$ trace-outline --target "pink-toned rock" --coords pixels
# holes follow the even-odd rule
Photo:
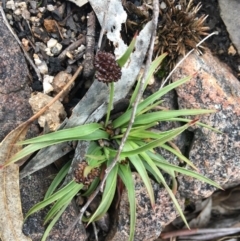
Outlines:
[[[136,173],[133,173],[133,178],[135,187],[136,207],[137,216],[136,219],[136,223],[134,239],[136,241],[151,241],[156,240],[159,236],[162,230],[165,226],[173,221],[178,215],[174,205],[166,189],[162,187],[158,184],[151,181],[155,197],[155,209],[153,209],[150,203],[149,196],[140,176]],[[125,190],[123,191],[121,199],[118,212],[118,218],[115,214],[117,221],[115,219],[112,229],[106,239],[106,241],[128,241],[129,237],[129,204],[128,200],[127,191]],[[183,208],[184,200],[179,198],[179,194],[177,194],[176,197],[181,207]]]
[[[240,183],[240,92],[240,83],[233,75],[229,69],[217,59],[211,55],[210,51],[206,51],[203,57],[193,53],[177,70],[173,76],[173,81],[177,80],[185,76],[194,75],[191,81],[183,85],[177,89],[179,108],[186,109],[184,108],[196,109],[194,108],[213,109],[218,111],[216,113],[199,117],[201,121],[216,128],[225,134],[219,134],[208,129],[197,127],[194,128],[194,136],[189,155],[189,159],[197,166],[202,174],[217,182],[224,187],[232,185],[235,183]],[[206,197],[212,194],[215,188],[209,185],[202,183],[195,179],[181,176],[178,181],[180,185],[179,190],[182,196],[196,199],[202,197]]]

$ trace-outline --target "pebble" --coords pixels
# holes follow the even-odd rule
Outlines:
[[[40,60],[39,56],[36,54],[33,55],[34,61],[41,74],[47,74],[48,72],[48,67],[45,61]]]
[[[59,43],[57,43],[52,49],[51,47],[51,52],[54,56],[58,55],[61,51],[62,49],[62,45]]]
[[[47,6],[47,10],[50,11],[54,11],[55,10],[55,6],[54,6],[50,4],[48,5]]]
[[[161,9],[165,9],[166,7],[166,3],[165,2],[161,2],[160,7]]]
[[[56,39],[51,38],[47,43],[47,47],[51,49],[52,48],[58,43]]]
[[[41,127],[45,127],[47,123],[50,131],[55,131],[59,126],[62,121],[66,116],[66,113],[62,104],[57,100],[54,104],[50,106],[48,110],[44,112],[44,114],[39,117],[38,122]],[[36,113],[50,102],[53,98],[45,94],[39,92],[35,94],[32,94],[31,99],[30,97],[29,102],[32,108],[34,113]]]
[[[12,0],[8,1],[7,0],[6,7],[8,9],[16,10],[14,9],[16,9],[15,2]]]
[[[54,77],[55,76],[45,75],[44,74],[43,83],[43,90],[44,94],[47,94],[53,91],[54,89],[52,85],[52,84]]]
[[[20,8],[21,10],[26,9],[27,9],[27,6],[26,2],[16,2],[15,6]]]
[[[18,16],[22,14],[22,13],[21,9],[17,8],[14,12],[14,14],[18,15]]]
[[[37,2],[35,1],[30,1],[29,3],[32,9],[36,10],[37,8]]]
[[[39,7],[38,10],[42,13],[44,13],[46,9],[45,7]]]
[[[30,18],[30,12],[28,10],[24,9],[22,11],[22,17],[27,20],[31,19]]]

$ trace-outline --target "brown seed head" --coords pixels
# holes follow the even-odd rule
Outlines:
[[[100,176],[100,169],[98,168],[94,168],[89,172],[87,176],[84,176],[84,171],[87,166],[88,168],[88,163],[86,161],[82,161],[82,162],[77,165],[79,166],[75,169],[74,174],[74,178],[77,183],[81,183],[87,186],[89,186],[95,178]]]
[[[113,54],[105,52],[100,51],[96,54],[95,58],[95,62],[94,62],[96,70],[96,78],[101,82],[107,83],[114,82],[118,81],[121,77],[121,69],[117,62],[116,63],[115,57]]]
[[[209,28],[204,25],[204,21],[208,17],[204,15],[198,18],[197,13],[201,7],[200,2],[195,8],[192,4],[193,0],[189,0],[187,4],[186,1],[183,1],[165,0],[166,5],[166,9],[160,9],[160,19],[158,29],[158,45],[160,53],[168,52],[168,56],[170,57],[169,64],[173,66],[176,60],[180,56],[184,56],[187,52],[193,48],[196,48],[196,44],[200,42],[201,36],[209,34],[206,32]]]

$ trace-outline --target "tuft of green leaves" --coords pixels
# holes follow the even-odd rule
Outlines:
[[[153,190],[150,179],[150,175],[154,177],[155,181],[164,186],[168,192],[179,214],[188,228],[188,225],[180,206],[175,196],[177,188],[176,178],[178,173],[196,178],[217,188],[221,188],[217,183],[199,174],[197,168],[185,156],[168,145],[168,142],[172,140],[184,131],[191,126],[196,125],[216,131],[217,130],[200,122],[196,119],[187,119],[186,116],[190,116],[208,114],[215,112],[215,110],[171,110],[155,111],[155,107],[161,105],[161,97],[170,91],[191,80],[189,76],[170,84],[159,90],[141,102],[137,108],[136,118],[122,152],[120,155],[120,160],[110,173],[107,178],[102,197],[101,203],[95,212],[88,218],[83,220],[90,223],[99,219],[107,212],[113,201],[118,184],[118,178],[120,178],[126,189],[130,206],[130,226],[129,241],[134,240],[134,233],[136,221],[136,211],[135,190],[131,168],[132,166],[137,171],[146,187],[152,207],[154,208],[155,202]],[[27,146],[11,158],[6,165],[15,162],[44,147],[67,141],[76,140],[82,140],[89,141],[90,143],[86,156],[82,158],[88,162],[87,171],[97,167],[103,170],[110,165],[117,152],[116,145],[119,145],[130,120],[132,111],[132,106],[137,95],[139,85],[138,82],[131,98],[129,106],[125,112],[116,119],[109,126],[109,112],[104,126],[97,123],[93,123],[73,128],[62,130],[18,143]],[[69,169],[71,163],[67,163],[55,178],[52,184],[47,192],[43,201],[37,204],[27,212],[26,218],[33,213],[51,204],[54,204],[45,218],[44,223],[50,223],[42,239],[45,240],[52,227],[77,193],[87,197],[93,193],[99,184],[100,177],[94,179],[86,191],[83,184],[77,184],[74,180],[56,192],[57,188],[63,180]],[[157,153],[156,148],[160,147],[171,153],[185,163],[185,167],[180,167],[169,163],[164,157]],[[154,128],[157,124],[164,121],[180,121],[186,123],[180,127],[166,131],[157,131]],[[166,56],[165,53],[154,60],[151,65],[144,88],[146,87],[149,80]],[[133,40],[125,54],[117,61],[121,67],[126,63],[130,55],[133,50],[136,39]],[[172,187],[169,187],[163,176],[162,172],[168,173],[172,180]],[[106,139],[109,144],[100,146],[98,140]],[[112,133],[109,135],[109,127]],[[110,112],[112,106],[107,110]],[[85,171],[86,176],[89,172]]]

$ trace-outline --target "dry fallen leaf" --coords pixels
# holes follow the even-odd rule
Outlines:
[[[202,209],[198,216],[191,220],[189,223],[190,228],[201,228],[206,227],[206,226],[209,221],[211,217],[212,202],[212,198],[210,197],[202,202]]]
[[[68,0],[74,3],[80,7],[84,5],[89,1],[87,0]]]
[[[0,169],[0,237],[2,241],[31,241],[31,239],[27,237],[22,233],[23,217],[21,205],[20,193],[19,186],[19,167],[15,163],[4,168]],[[3,166],[5,161],[12,155],[18,151],[20,147],[18,146],[12,145],[17,139],[19,140],[24,138],[26,133],[24,130],[25,125],[21,125],[5,137],[6,138],[0,143],[0,166]]]

